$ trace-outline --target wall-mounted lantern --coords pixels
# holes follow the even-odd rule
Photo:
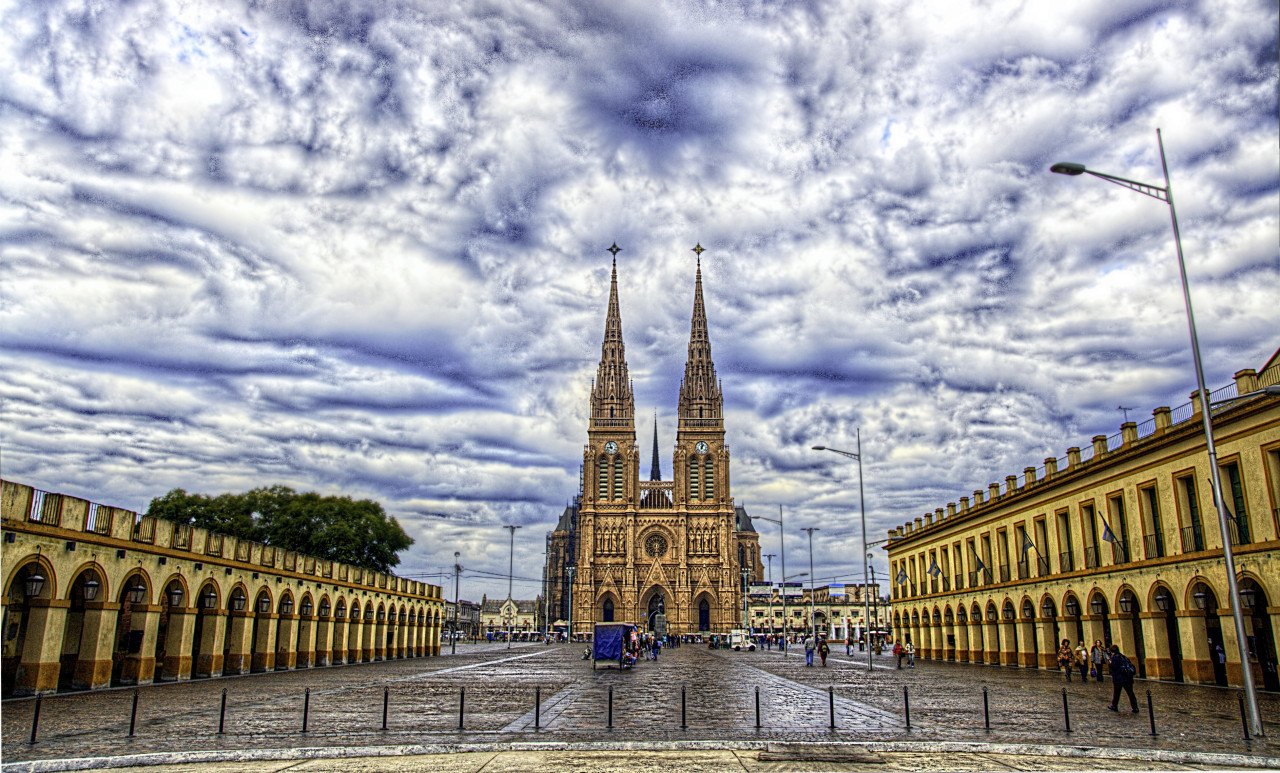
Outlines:
[[[1014,608],[1010,605],[1006,605],[1003,610],[1003,616],[1006,621],[1010,621],[1014,620],[1015,616]]]
[[[90,574],[83,584],[83,597],[86,602],[91,602],[95,600],[100,587],[100,583],[94,574]]]
[[[1193,594],[1193,599],[1197,608],[1203,611],[1207,609],[1208,596],[1204,591],[1202,586],[1197,586],[1196,590]]]
[[[31,598],[38,597],[42,591],[45,583],[46,578],[37,572],[28,576],[24,583],[24,590],[26,597]]]
[[[237,589],[231,599],[232,611],[243,611],[245,608],[247,599],[241,590]]]
[[[310,598],[306,596],[301,603],[300,611],[303,616],[311,616],[313,609],[313,605]]]
[[[1128,614],[1133,611],[1134,603],[1134,598],[1127,593],[1119,599],[1119,605],[1122,612]]]
[[[291,597],[286,597],[281,603],[281,610],[282,614],[292,614],[294,604]]]
[[[1092,614],[1097,615],[1103,614],[1104,608],[1104,602],[1100,597],[1094,596],[1090,602],[1090,607]]]
[[[180,586],[175,585],[170,588],[168,596],[171,607],[181,607],[184,592]]]
[[[217,596],[212,588],[208,588],[200,597],[202,609],[213,609],[217,601]]]
[[[138,604],[142,601],[147,588],[139,580],[135,580],[135,584],[127,589],[126,594],[127,601],[131,604]]]
[[[257,612],[265,614],[270,612],[270,599],[265,594],[259,597],[257,605]]]
[[[997,613],[994,607],[989,607],[987,611],[987,622],[996,622],[998,618]]]
[[[1173,599],[1167,592],[1162,589],[1155,597],[1155,602],[1158,609],[1162,612],[1170,612],[1173,608]]]
[[[1242,586],[1239,591],[1241,604],[1244,608],[1252,609],[1255,605],[1257,590],[1250,585],[1246,586]]]
[[[1080,608],[1077,601],[1074,597],[1068,599],[1065,603],[1065,610],[1068,616],[1073,617],[1078,616],[1080,612]]]
[[[1022,609],[1022,614],[1025,619],[1032,619],[1034,616],[1034,606],[1030,600],[1025,600]]]

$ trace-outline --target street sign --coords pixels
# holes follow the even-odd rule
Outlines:
[[[846,596],[845,585],[842,583],[837,584],[833,583],[828,585],[828,597],[842,597]]]
[[[782,583],[781,586],[783,595],[788,598],[799,598],[803,596],[803,584],[799,582],[793,582],[791,583]]]

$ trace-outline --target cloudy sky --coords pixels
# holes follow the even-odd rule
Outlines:
[[[502,524],[517,523],[516,576],[538,577],[545,534],[576,488],[608,291],[608,245],[618,242],[623,325],[647,460],[655,409],[667,475],[691,309],[694,243],[701,242],[713,354],[724,386],[735,499],[757,514],[787,513],[791,567],[808,561],[799,527],[820,526],[813,555],[820,578],[859,572],[856,467],[811,445],[851,448],[861,427],[871,536],[1120,426],[1122,404],[1141,422],[1155,406],[1185,403],[1194,382],[1168,212],[1162,203],[1096,179],[1048,174],[1059,159],[1155,184],[1163,181],[1155,130],[1163,129],[1211,388],[1280,347],[1280,189],[1277,15],[1275,0],[1021,2],[461,2],[0,2],[0,459],[4,478],[138,510],[172,487],[210,494],[272,484],[380,500],[418,542],[402,556],[401,573],[430,579],[462,552],[465,597],[505,594],[509,544]],[[777,553],[777,527],[761,523],[764,551]]]

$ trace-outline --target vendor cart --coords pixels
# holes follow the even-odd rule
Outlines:
[[[637,626],[627,623],[595,623],[592,648],[592,662],[594,671],[598,661],[610,661],[620,669],[628,668],[635,663],[635,654],[629,652],[629,644],[633,638]]]

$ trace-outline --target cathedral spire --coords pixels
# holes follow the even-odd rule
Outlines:
[[[592,404],[591,419],[593,426],[600,420],[634,420],[634,406],[632,389],[628,373],[621,323],[616,261],[616,254],[622,250],[614,243],[608,250],[613,257],[610,294],[606,318],[601,358],[596,378],[592,390]],[[608,423],[604,426],[619,426]]]
[[[660,460],[658,447],[659,443],[658,439],[657,418],[657,414],[655,409],[654,416],[653,451],[650,478],[651,481],[661,481]]]
[[[693,250],[698,257],[689,347],[685,373],[681,386],[679,405],[679,418],[681,422],[692,419],[711,419],[720,420],[722,416],[722,397],[711,354],[703,295],[700,256],[704,250],[699,243]]]

